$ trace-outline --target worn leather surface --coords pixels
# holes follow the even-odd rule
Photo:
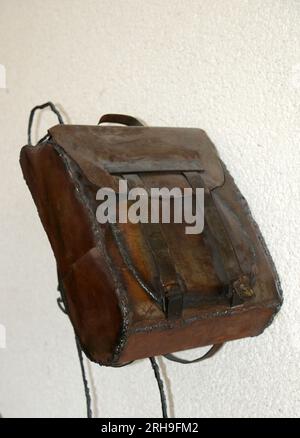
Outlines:
[[[80,166],[89,180],[96,185],[102,185],[102,179],[99,179],[98,174],[103,168],[108,170],[112,169],[114,173],[134,173],[148,171],[176,170],[180,172],[186,170],[203,170],[202,176],[209,189],[222,185],[224,180],[223,171],[215,149],[205,132],[199,129],[168,128],[131,127],[101,126],[57,125],[49,130],[56,143],[62,146],[65,150]]]
[[[92,360],[105,364],[119,364],[135,359],[207,345],[259,334],[271,322],[281,303],[280,287],[275,269],[257,226],[254,222],[246,203],[228,172],[221,162],[213,145],[203,131],[194,129],[168,128],[73,126],[63,125],[50,129],[50,142],[34,147],[25,146],[21,153],[21,166],[56,257],[59,274],[64,286],[72,323],[86,353]],[[199,170],[206,188],[211,194],[221,216],[242,267],[253,279],[253,296],[244,302],[234,303],[217,272],[212,251],[205,238],[205,233],[198,235],[184,234],[184,224],[161,224],[175,268],[185,283],[183,315],[170,321],[164,312],[138,282],[124,261],[109,224],[101,225],[96,221],[96,192],[99,187],[116,187],[120,173],[138,173],[146,187],[190,187],[182,172]],[[118,224],[135,268],[151,288],[157,287],[155,260],[146,244],[143,228],[138,224]]]

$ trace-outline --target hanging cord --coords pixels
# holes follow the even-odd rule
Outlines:
[[[28,133],[28,145],[32,146],[31,136],[32,126],[34,118],[35,113],[37,110],[41,110],[47,107],[49,107],[53,113],[54,112],[57,116],[58,120],[60,124],[64,124],[64,122],[62,116],[59,111],[52,102],[46,102],[46,103],[39,105],[36,106],[31,110],[29,118],[27,135]],[[47,138],[48,134],[42,138],[38,143],[42,142],[43,141]]]
[[[163,382],[161,378],[160,371],[158,364],[156,361],[155,357],[150,357],[149,359],[151,363],[152,367],[154,371],[155,377],[156,378],[160,394],[161,401],[161,405],[163,418],[168,418],[167,407],[166,395],[165,395]]]
[[[88,382],[86,375],[82,350],[78,337],[77,337],[75,333],[75,340],[79,359],[84,389],[86,401],[87,413],[87,418],[93,418],[92,410],[91,406],[92,402]],[[58,306],[63,313],[67,315],[68,315],[64,299],[64,295],[62,291],[62,288],[59,284],[58,289],[59,293],[60,291],[61,296],[57,298],[57,302]]]
[[[91,406],[92,400],[91,402],[90,390],[89,388],[87,379],[84,365],[84,361],[81,347],[80,343],[76,335],[75,336],[76,343],[78,354],[79,360],[81,368],[82,378],[84,386],[85,395],[86,399],[87,411],[87,418],[93,418],[93,416]]]

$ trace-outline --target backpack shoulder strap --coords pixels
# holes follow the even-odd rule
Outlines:
[[[173,354],[168,354],[164,355],[165,358],[171,361],[177,362],[183,364],[190,364],[197,363],[212,357],[213,356],[224,346],[224,342],[220,344],[215,344],[208,350],[209,351],[199,358],[197,358],[193,360],[187,360],[179,357]]]

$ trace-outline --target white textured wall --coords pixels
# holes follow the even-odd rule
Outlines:
[[[31,197],[23,180],[18,162],[19,149],[26,141],[27,117],[32,106],[50,99],[61,106],[71,123],[96,123],[100,115],[107,112],[129,113],[140,117],[152,125],[203,127],[215,143],[250,205],[269,246],[281,277],[285,300],[283,308],[273,325],[261,337],[229,343],[213,360],[187,367],[163,361],[163,370],[168,383],[173,415],[220,417],[298,416],[300,407],[300,286],[299,282],[300,144],[300,0],[294,0],[54,0],[0,0],[0,62],[6,69],[6,89],[0,87],[0,172],[1,178],[0,323],[6,327],[7,349],[0,349],[0,411],[4,417],[27,416],[85,416],[85,407],[80,372],[70,323],[56,307],[56,277],[54,259]],[[89,365],[97,414],[101,416],[160,416],[158,392],[150,365],[145,359],[120,370]],[[39,138],[54,121],[53,116],[46,112],[35,135]]]

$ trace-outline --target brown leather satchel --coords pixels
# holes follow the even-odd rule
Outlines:
[[[22,148],[20,160],[24,176],[34,199],[57,261],[58,276],[69,316],[85,353],[93,361],[106,365],[121,365],[133,360],[158,355],[166,355],[171,359],[176,359],[171,353],[200,346],[215,345],[206,357],[216,351],[223,342],[260,334],[272,321],[282,302],[280,286],[272,260],[247,204],[207,135],[201,129],[146,127],[132,117],[119,115],[106,115],[99,121],[129,125],[125,126],[85,126],[60,124],[51,128],[47,136],[35,146],[28,145]],[[98,223],[96,213],[99,203],[95,196],[99,188],[108,187],[118,191],[119,180],[126,180],[129,188],[142,187],[148,192],[153,188],[204,188],[204,231],[199,234],[185,234],[185,223]]]

